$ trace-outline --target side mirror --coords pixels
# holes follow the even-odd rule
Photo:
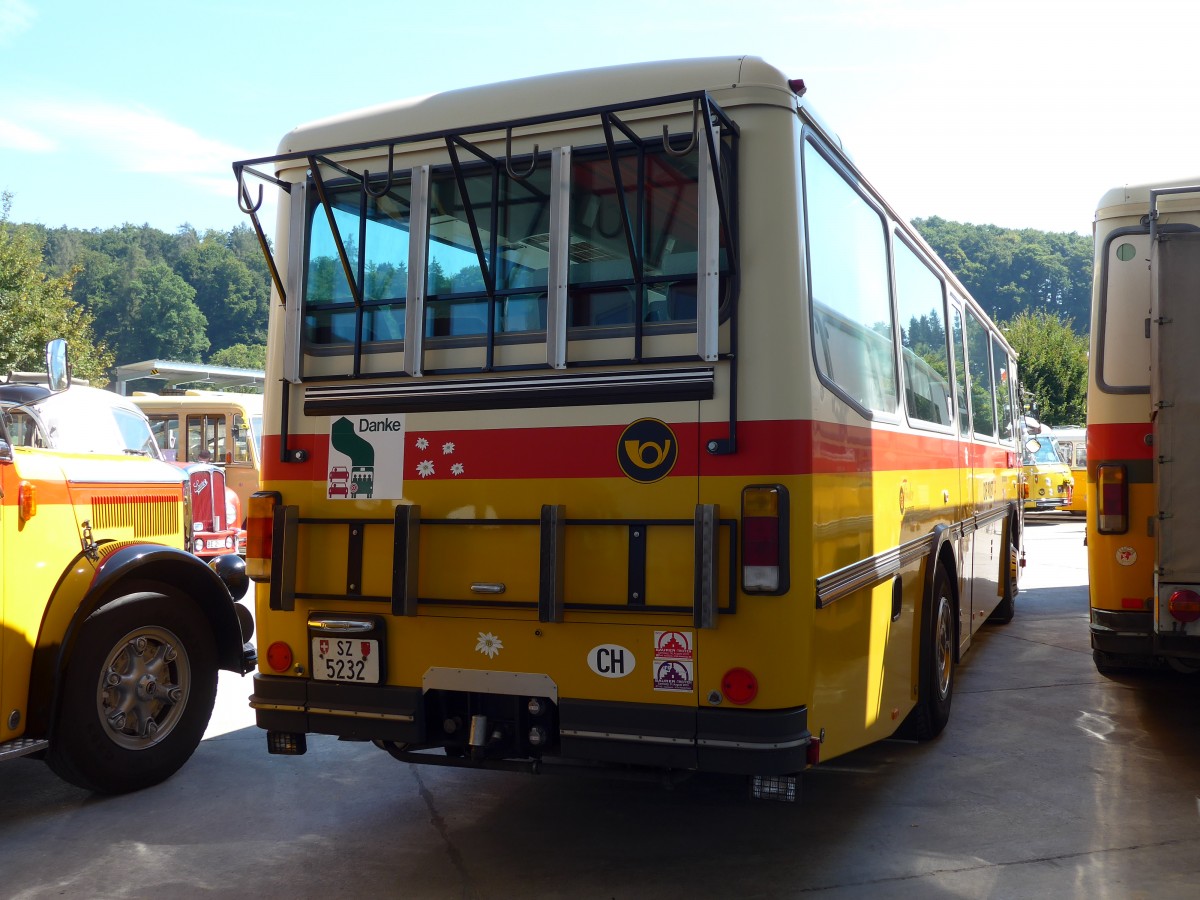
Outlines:
[[[49,390],[56,393],[66,390],[70,384],[70,375],[67,354],[67,341],[60,337],[47,343],[46,350],[46,365]]]
[[[1026,451],[1032,454],[1041,448],[1041,442],[1039,438],[1031,437],[1024,444]]]

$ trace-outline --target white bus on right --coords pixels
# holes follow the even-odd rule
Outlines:
[[[1102,672],[1164,663],[1181,672],[1200,671],[1200,474],[1200,463],[1193,449],[1200,438],[1200,383],[1195,376],[1195,341],[1200,332],[1200,224],[1200,181],[1117,187],[1101,197],[1094,220],[1095,256],[1088,394],[1087,465],[1089,577],[1091,640],[1096,667]]]

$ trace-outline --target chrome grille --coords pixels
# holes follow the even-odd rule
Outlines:
[[[136,494],[132,495],[97,495],[92,498],[92,529],[131,529],[135,536],[144,537],[167,535],[178,533],[181,528],[180,512],[181,498],[175,495]]]

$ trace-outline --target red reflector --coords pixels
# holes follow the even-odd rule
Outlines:
[[[1193,622],[1200,618],[1200,594],[1191,590],[1184,589],[1173,592],[1168,601],[1168,610],[1173,618],[1183,623]]]
[[[739,667],[728,670],[722,678],[722,689],[726,699],[737,705],[744,705],[754,700],[758,692],[758,684],[756,676],[747,669]]]
[[[809,766],[814,766],[818,764],[820,760],[820,741],[815,738],[811,738],[807,746],[806,761]]]
[[[1138,598],[1125,597],[1121,599],[1121,606],[1123,609],[1136,610],[1145,610],[1148,606],[1148,601]]]
[[[267,661],[269,666],[273,671],[280,672],[284,672],[291,668],[293,661],[293,654],[289,645],[283,642],[274,642],[269,647],[267,653]]]

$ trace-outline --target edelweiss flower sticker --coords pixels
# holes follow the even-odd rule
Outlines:
[[[495,658],[503,648],[503,643],[499,637],[489,632],[487,633],[479,632],[475,650],[485,655],[490,659]]]

